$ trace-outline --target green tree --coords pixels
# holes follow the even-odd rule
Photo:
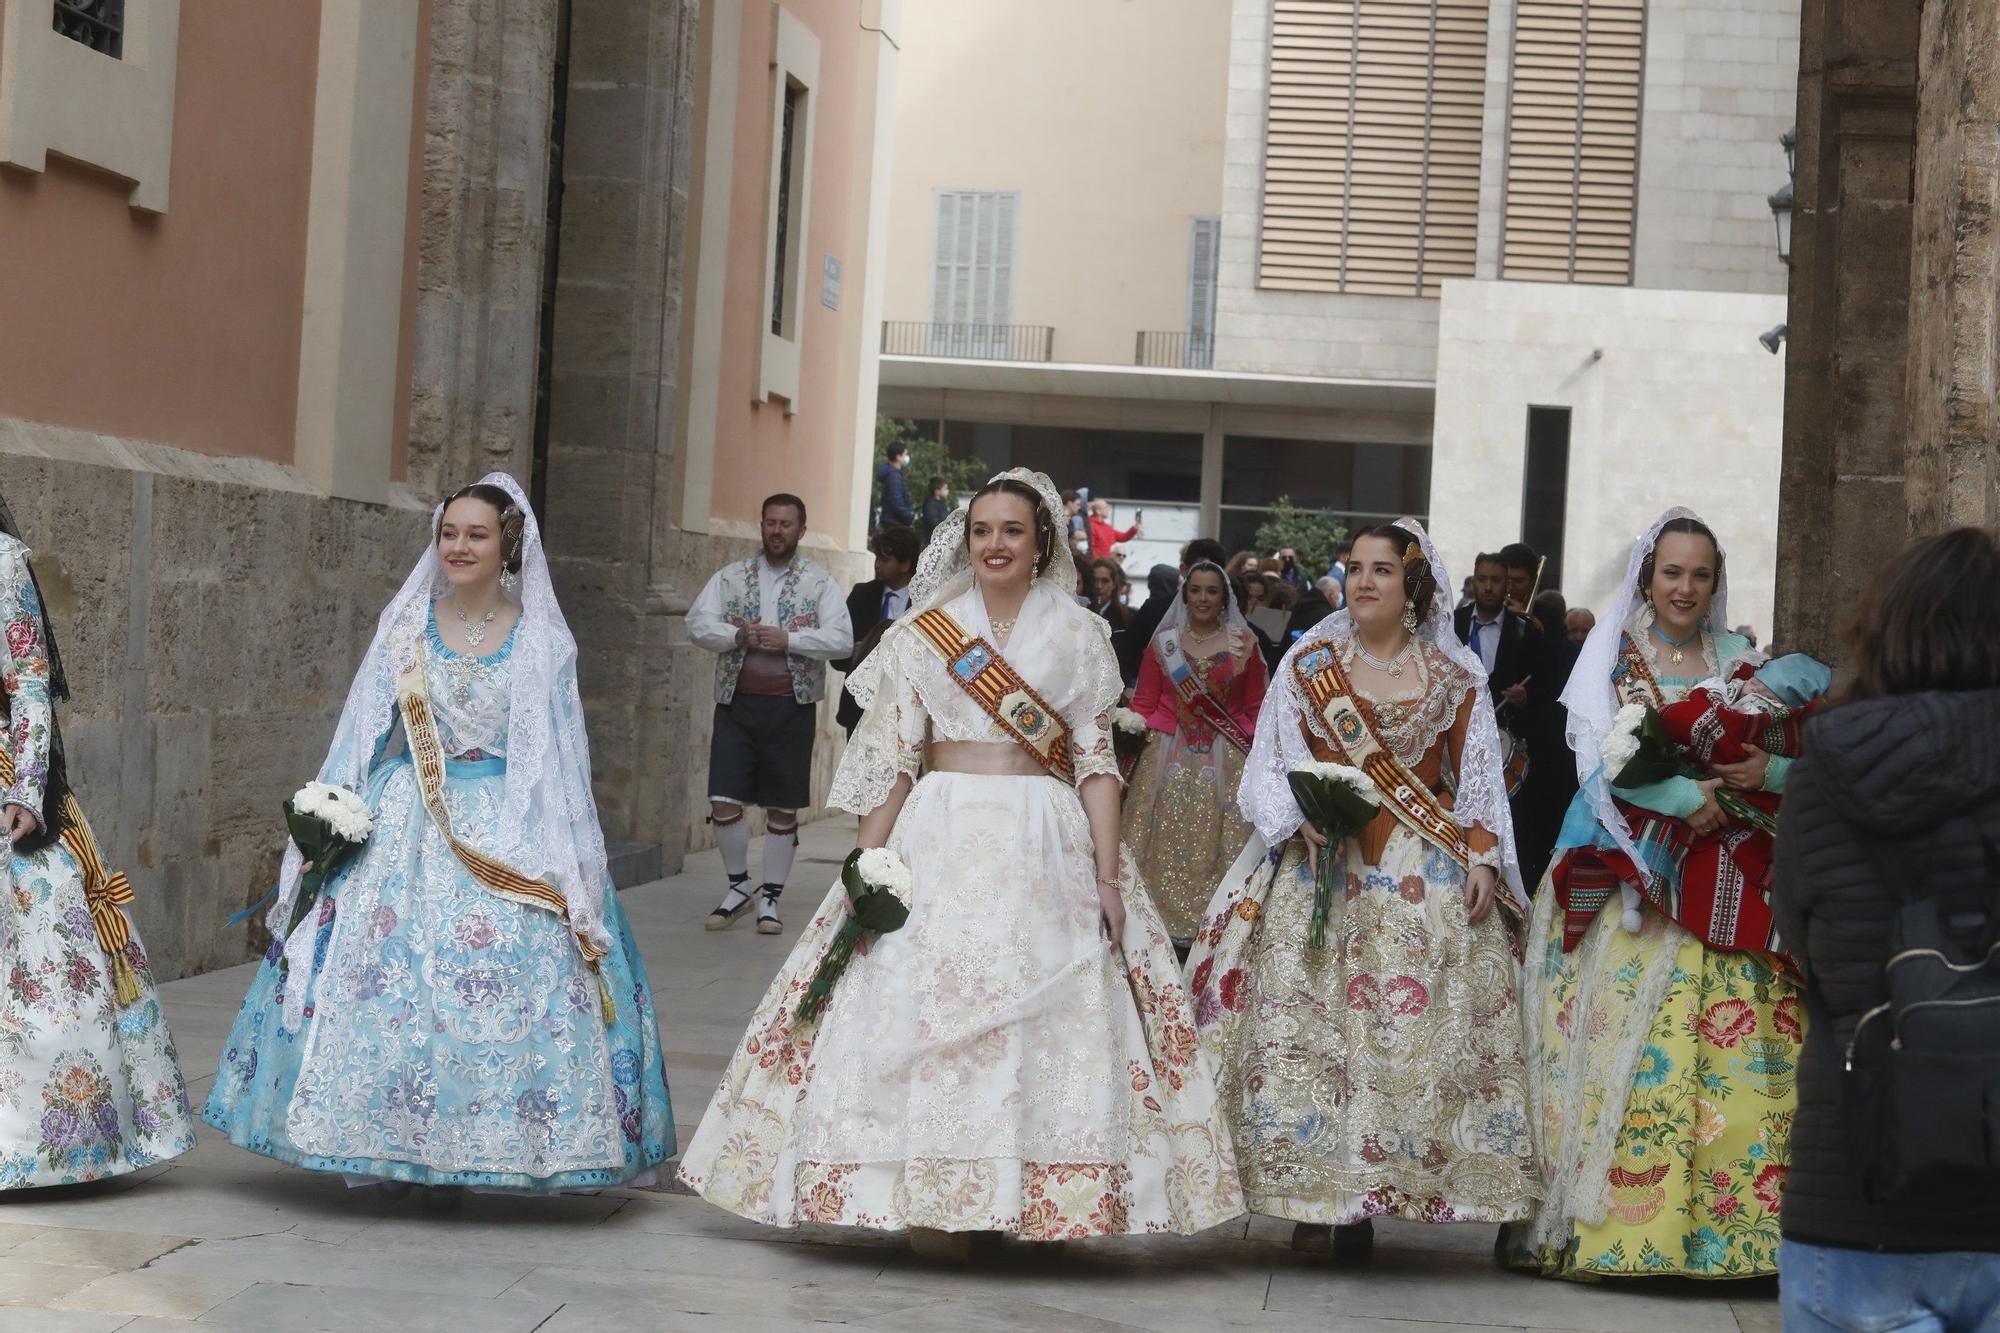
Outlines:
[[[1309,577],[1315,579],[1327,573],[1332,565],[1336,547],[1348,535],[1345,525],[1325,511],[1300,508],[1291,503],[1288,496],[1279,496],[1271,503],[1266,520],[1257,528],[1253,539],[1254,549],[1261,555],[1268,555],[1288,546],[1296,552],[1298,565]]]
[[[904,479],[909,491],[913,507],[920,516],[931,478],[942,477],[951,487],[952,503],[957,504],[983,485],[991,474],[984,462],[976,457],[954,458],[941,442],[924,435],[913,422],[878,416],[875,459],[878,463],[886,460],[892,447],[899,444],[910,449],[910,458],[904,469]],[[880,502],[878,486],[871,499],[871,506]]]

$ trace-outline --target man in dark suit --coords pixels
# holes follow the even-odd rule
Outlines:
[[[1509,725],[1509,713],[1518,714],[1529,704],[1528,686],[1537,666],[1541,647],[1538,634],[1529,619],[1508,607],[1507,567],[1498,555],[1481,553],[1476,560],[1473,575],[1473,602],[1455,611],[1454,630],[1485,664],[1494,706],[1501,711],[1502,726]]]
[[[871,540],[877,578],[857,584],[846,601],[854,635],[854,652],[847,658],[833,660],[831,664],[845,674],[851,674],[877,645],[883,632],[909,609],[908,593],[920,550],[918,535],[912,527],[883,528]],[[850,737],[863,716],[863,710],[842,685],[836,717]]]

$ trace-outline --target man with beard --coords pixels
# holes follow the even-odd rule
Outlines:
[[[716,702],[709,768],[710,815],[728,879],[726,894],[705,923],[708,930],[726,929],[756,900],[758,933],[776,935],[783,930],[776,908],[795,855],[799,809],[810,803],[811,763],[818,705],[826,692],[828,660],[846,656],[854,646],[849,611],[831,575],[797,552],[806,528],[806,506],[796,495],[776,494],[762,506],[762,552],[721,568],[708,582],[686,617],[693,642],[719,655],[715,679]],[[747,806],[761,806],[768,816],[760,888],[749,888]]]

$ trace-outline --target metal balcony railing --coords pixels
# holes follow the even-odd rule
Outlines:
[[[1052,359],[1054,328],[1047,326],[1003,325],[903,321],[884,321],[881,352],[890,355],[920,356],[1049,363]]]
[[[1213,363],[1213,335],[1205,333],[1142,331],[1136,335],[1135,365],[1143,367],[1210,369]]]

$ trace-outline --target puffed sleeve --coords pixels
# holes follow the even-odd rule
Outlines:
[[[1081,684],[1074,703],[1064,714],[1070,726],[1075,779],[1079,785],[1090,776],[1106,773],[1119,779],[1119,771],[1111,734],[1111,714],[1123,693],[1123,681],[1116,656],[1110,644],[1110,624],[1094,614],[1084,613],[1088,621],[1077,634],[1079,645],[1077,676]]]
[[[15,764],[15,776],[0,802],[24,806],[42,821],[51,739],[50,667],[42,624],[42,609],[22,548],[10,541],[0,553],[0,623],[4,623],[8,661],[4,684],[8,700],[8,748]]]
[[[867,815],[886,802],[899,775],[915,778],[921,767],[929,715],[908,669],[909,634],[899,629],[889,633],[849,679],[849,692],[868,700],[863,718],[848,741],[832,781],[827,804],[857,815]]]
[[[1150,725],[1165,690],[1164,674],[1159,664],[1156,653],[1149,648],[1144,652],[1138,675],[1137,686],[1131,706],[1135,712],[1147,719]]]

